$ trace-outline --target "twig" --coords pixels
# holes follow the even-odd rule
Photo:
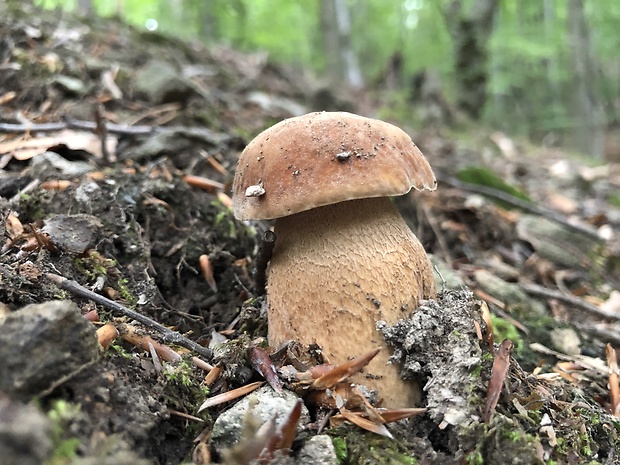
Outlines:
[[[55,274],[47,273],[46,277],[60,288],[74,294],[91,300],[111,310],[116,311],[149,327],[157,331],[162,334],[164,340],[169,343],[175,344],[195,352],[208,359],[211,359],[213,354],[211,350],[200,345],[177,332],[166,327],[146,316],[132,310],[85,288],[76,282]]]
[[[62,122],[35,124],[20,124],[0,123],[0,132],[5,133],[47,132],[51,132],[60,131],[66,129],[79,129],[93,131],[97,129],[97,122],[70,120],[66,120]],[[120,125],[112,123],[106,123],[107,130],[111,133],[126,135],[136,135],[149,134],[154,132],[155,128],[151,126],[134,126]]]
[[[109,164],[114,161],[111,157],[107,147],[108,129],[105,122],[101,109],[101,105],[100,103],[95,106],[95,111],[94,116],[96,127],[95,134],[99,136],[100,140],[102,154],[105,161]]]
[[[270,230],[266,230],[262,235],[261,240],[256,258],[254,275],[255,285],[255,293],[259,296],[265,294],[266,280],[266,271],[268,263],[271,259],[276,240],[276,236],[274,232]]]
[[[177,133],[187,136],[185,137],[199,138],[217,145],[230,141],[233,137],[222,133],[218,133],[205,128],[177,126],[133,126],[117,124],[107,122],[102,124],[109,134],[128,135],[145,135],[167,133]],[[76,120],[64,118],[62,122],[38,124],[22,124],[0,123],[0,133],[54,132],[66,129],[76,129],[96,132],[99,127],[96,122]]]
[[[443,258],[446,263],[452,263],[453,259],[450,253],[450,250],[441,229],[438,224],[437,220],[430,212],[428,206],[422,203],[421,210],[424,214],[426,218],[427,222],[430,226],[437,239],[441,251],[443,255]]]
[[[48,387],[37,395],[38,398],[42,398],[46,397],[55,391],[59,387],[72,379],[76,376],[95,364],[99,360],[95,359],[88,362],[69,373],[56,380]]]
[[[583,300],[568,294],[558,291],[546,288],[542,286],[531,283],[519,283],[520,287],[528,294],[547,299],[555,299],[569,305],[586,311],[604,319],[616,321],[620,321],[620,314],[603,310],[600,308]]]
[[[582,224],[574,224],[568,221],[566,217],[554,211],[540,207],[529,202],[518,198],[503,191],[486,186],[468,183],[435,171],[437,179],[441,182],[460,189],[467,191],[481,194],[509,204],[522,210],[547,218],[590,237],[600,241],[601,238],[596,229]]]

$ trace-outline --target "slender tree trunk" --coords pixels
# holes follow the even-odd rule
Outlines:
[[[453,0],[445,10],[445,16],[452,41],[455,66],[455,75],[458,107],[471,117],[477,120],[482,114],[487,98],[487,87],[489,78],[488,61],[488,43],[499,4],[499,0],[475,0],[467,10],[464,8],[461,0]]]
[[[321,23],[323,39],[323,46],[327,68],[327,74],[331,83],[336,86],[343,84],[357,88],[363,87],[363,80],[356,55],[353,49],[351,41],[351,34],[350,13],[345,0],[321,0]]]
[[[604,145],[605,113],[599,101],[597,89],[597,82],[598,76],[596,71],[595,60],[590,41],[590,34],[584,13],[583,0],[568,0],[568,25],[569,41],[572,51],[571,56],[575,90],[573,94],[573,114],[577,122],[573,135],[573,145],[580,150],[598,157],[602,156]]]
[[[94,12],[94,8],[92,0],[78,0],[77,3],[77,11],[80,15],[85,17],[90,16],[92,16]]]

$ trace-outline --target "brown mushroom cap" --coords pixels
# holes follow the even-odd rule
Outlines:
[[[435,190],[437,181],[426,159],[408,135],[397,127],[381,121],[343,112],[317,112],[285,120],[267,129],[250,142],[241,155],[233,183],[233,207],[235,215],[239,220],[279,218],[314,208],[354,199],[402,195],[414,188],[418,190]]]

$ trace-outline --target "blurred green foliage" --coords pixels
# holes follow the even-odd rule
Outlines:
[[[552,132],[559,132],[582,124],[573,115],[570,104],[574,102],[574,65],[570,58],[574,50],[569,31],[569,2],[562,0],[540,0],[525,2],[517,0],[501,0],[489,45],[490,94],[485,111],[486,122],[511,134],[522,133],[540,140]],[[322,75],[326,62],[321,45],[321,0],[175,0],[35,0],[47,8],[61,7],[73,11],[86,1],[100,16],[118,15],[135,26],[145,28],[148,20],[160,32],[206,43],[223,43],[244,51],[266,50],[273,60],[292,64]],[[441,77],[443,95],[449,100],[454,98],[452,82],[454,70],[451,39],[447,29],[446,12],[454,0],[345,0],[350,12],[352,46],[358,57],[366,82],[372,85],[378,82],[395,51],[402,56],[401,86],[408,91],[416,74],[423,70],[433,70]],[[583,0],[584,12],[596,61],[596,98],[603,106],[609,125],[620,122],[620,43],[620,3],[616,0]],[[476,0],[460,0],[464,7],[475,6]]]

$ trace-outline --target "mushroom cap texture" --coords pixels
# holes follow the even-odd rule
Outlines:
[[[233,208],[236,218],[241,220],[279,218],[322,206],[355,199],[402,195],[414,188],[418,190],[435,190],[436,180],[428,161],[406,133],[397,127],[385,122],[344,112],[316,112],[284,120],[262,132],[248,144],[240,157],[233,183]]]

